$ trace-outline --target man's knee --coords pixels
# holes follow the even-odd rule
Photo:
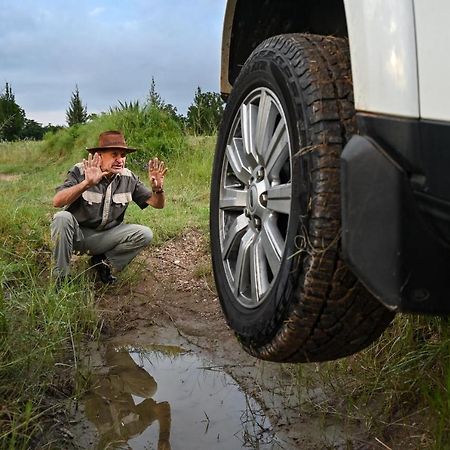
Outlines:
[[[137,225],[138,228],[136,229],[135,236],[135,241],[138,245],[143,247],[148,246],[153,238],[153,233],[151,229],[147,227],[143,226]]]
[[[57,212],[54,216],[51,224],[51,228],[52,234],[56,233],[60,232],[59,233],[68,228],[73,228],[73,220],[74,220],[73,216],[70,212],[66,211],[59,211],[61,212]]]

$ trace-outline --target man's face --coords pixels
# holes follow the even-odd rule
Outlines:
[[[101,167],[102,171],[106,171],[113,174],[119,174],[125,166],[126,158],[126,151],[118,149],[112,149],[112,150],[100,152],[101,162]]]

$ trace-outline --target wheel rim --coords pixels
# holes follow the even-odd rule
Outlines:
[[[278,274],[285,252],[292,193],[291,176],[291,142],[286,118],[280,101],[273,91],[267,88],[257,88],[245,98],[235,116],[227,141],[221,173],[219,200],[219,227],[222,261],[229,286],[238,302],[246,308],[253,308],[262,304],[273,286]]]

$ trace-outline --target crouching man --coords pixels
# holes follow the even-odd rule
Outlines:
[[[117,131],[107,131],[100,134],[98,147],[89,149],[88,159],[75,165],[69,172],[64,183],[56,188],[56,193],[53,199],[53,205],[58,208],[65,207],[64,211],[56,212],[51,225],[51,237],[54,244],[54,274],[59,282],[65,279],[70,271],[70,262],[73,251],[92,255],[91,262],[96,269],[102,283],[113,283],[116,279],[111,272],[111,268],[121,271],[144,247],[148,246],[152,238],[152,231],[146,226],[122,223],[129,203],[132,199],[142,210],[149,205],[155,208],[163,208],[165,204],[163,185],[166,172],[165,163],[155,158],[149,161],[148,173],[151,190],[146,187],[135,174],[125,167],[127,154],[137,150],[127,146],[123,134]]]

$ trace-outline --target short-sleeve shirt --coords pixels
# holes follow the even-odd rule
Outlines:
[[[77,220],[80,226],[102,230],[109,229],[123,222],[125,212],[132,199],[142,210],[148,206],[147,201],[152,196],[152,191],[147,188],[139,179],[135,174],[125,167],[120,174],[116,174],[110,178],[105,177],[96,185],[83,192],[79,198],[64,209],[72,213]],[[84,180],[84,168],[82,162],[71,168],[64,183],[56,188],[57,192],[78,184]]]

